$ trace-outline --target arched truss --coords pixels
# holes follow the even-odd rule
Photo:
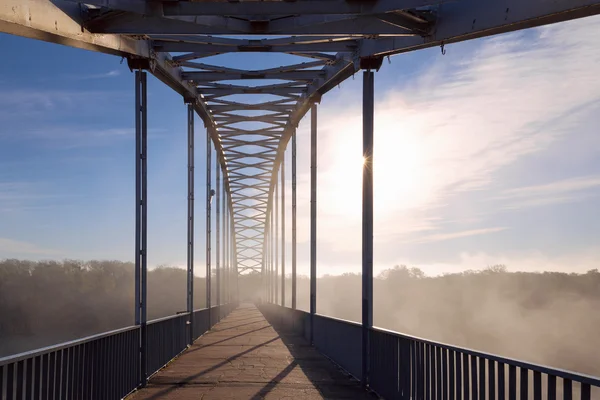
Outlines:
[[[131,65],[144,65],[157,77],[192,102],[211,134],[225,177],[225,185],[234,219],[238,265],[240,272],[260,270],[263,254],[262,242],[278,169],[288,142],[299,122],[313,103],[319,102],[322,95],[362,68],[378,69],[384,56],[597,14],[600,10],[600,0],[299,0],[243,1],[201,0],[2,0],[0,6],[0,31],[128,57]],[[248,66],[247,53],[260,53],[264,59],[253,57],[261,64],[274,54],[284,54],[285,64]]]

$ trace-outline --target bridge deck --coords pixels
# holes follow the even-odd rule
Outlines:
[[[251,305],[243,305],[213,327],[213,329],[197,340],[194,345],[173,362],[154,376],[146,388],[133,394],[131,398],[136,400],[147,399],[275,399],[372,399],[356,381],[352,380],[312,347],[300,336],[275,330],[265,319],[258,309]]]

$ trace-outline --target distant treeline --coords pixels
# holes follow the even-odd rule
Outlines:
[[[452,344],[600,376],[600,283],[600,273],[595,269],[585,274],[508,272],[504,266],[494,266],[481,270],[428,278],[420,269],[397,266],[383,272],[374,281],[375,325],[389,329]],[[131,325],[134,321],[133,312],[134,264],[115,261],[38,261],[0,260],[0,356]],[[319,277],[317,288],[317,313],[359,322],[361,313],[361,277],[357,274]],[[152,319],[174,314],[186,309],[186,271],[178,268],[162,267],[148,271],[148,318]],[[253,300],[262,297],[260,274],[243,276],[239,282],[241,298]],[[309,296],[309,282],[308,277],[298,276],[298,307],[307,310]],[[205,278],[195,278],[195,308],[203,308],[205,303]],[[286,305],[291,305],[291,281],[286,278]]]
[[[86,262],[73,260],[32,262],[10,259],[0,261],[0,356],[14,353],[98,333],[133,325],[134,321],[134,264],[116,261],[92,261]],[[186,271],[178,268],[160,267],[148,271],[148,318],[152,319],[170,315],[186,310]],[[194,286],[195,308],[205,307],[205,279],[196,277]]]

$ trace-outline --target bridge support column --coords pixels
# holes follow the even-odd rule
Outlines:
[[[136,211],[135,258],[135,313],[136,325],[140,325],[140,365],[139,378],[140,386],[145,386],[147,381],[147,331],[146,327],[147,319],[147,73],[137,69],[135,73],[135,115],[136,137]]]
[[[281,226],[282,237],[281,240],[281,289],[281,305],[285,307],[285,163],[285,155],[281,164],[281,221],[282,219]]]
[[[296,254],[297,250],[296,221],[296,203],[297,199],[296,188],[296,140],[296,131],[293,132],[292,139],[292,289],[292,309],[297,309],[297,302],[296,298],[297,294],[296,289]]]
[[[187,311],[189,314],[189,342],[190,346],[194,340],[194,317],[193,313],[194,309],[194,190],[194,108],[193,104],[188,104],[188,190],[187,247]]]
[[[220,241],[221,227],[221,216],[220,212],[221,200],[221,172],[220,161],[218,155],[215,157],[216,179],[216,302],[215,306],[220,306],[220,291],[221,287],[220,270],[220,257],[221,245]]]
[[[373,323],[373,167],[374,127],[374,73],[370,68],[363,72],[363,162],[362,237],[362,383],[365,387],[369,382],[369,336]]]
[[[310,217],[310,342],[314,345],[314,316],[316,313],[316,275],[317,271],[316,262],[317,250],[316,246],[317,242],[317,157],[317,105],[313,104],[311,108],[311,178]]]
[[[206,145],[207,157],[206,161],[207,163],[206,192],[206,282],[206,308],[211,309],[211,239],[211,201],[214,193],[212,189],[211,163],[212,147],[210,132],[211,128],[207,128],[207,141]],[[209,311],[209,326],[212,326],[211,315]]]
[[[274,301],[274,240],[273,219],[274,215],[273,211],[273,207],[271,207],[270,212],[270,226],[269,233],[270,261],[269,259],[270,267],[270,272],[269,276],[270,282],[270,302],[273,303]]]
[[[223,277],[225,281],[223,283],[223,288],[225,292],[225,298],[224,303],[229,305],[229,197],[227,194],[227,190],[225,190],[223,197],[223,264]],[[224,173],[223,179],[225,182],[226,176]]]
[[[278,281],[279,273],[279,186],[277,182],[277,176],[275,182],[275,212],[274,210],[275,218],[275,271],[274,278],[275,304],[279,304],[279,285]]]

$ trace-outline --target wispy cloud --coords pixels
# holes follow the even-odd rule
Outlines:
[[[8,256],[12,255],[16,256],[21,255],[35,255],[56,256],[62,254],[62,252],[54,249],[46,248],[39,246],[35,244],[22,241],[19,241],[7,238],[0,238],[0,252],[4,256]]]
[[[600,176],[586,176],[584,177],[576,177],[543,184],[521,187],[504,190],[500,195],[495,197],[494,200],[505,202],[504,209],[515,209],[550,205],[561,204],[583,200],[590,197],[590,190],[600,187]]]
[[[16,90],[7,90],[0,92],[0,119],[21,121],[25,118],[56,117],[61,114],[73,116],[75,112],[79,116],[92,112],[97,115],[98,109],[128,98],[128,93],[119,91],[85,90],[80,91],[74,90],[57,90],[49,89],[45,90],[34,88],[20,88]]]
[[[85,75],[81,75],[77,76],[70,75],[69,78],[76,80],[86,80],[103,79],[115,77],[122,75],[120,70],[112,70],[107,72],[103,73]]]
[[[597,72],[600,56],[595,38],[600,36],[599,18],[590,18],[572,23],[557,24],[521,33],[514,33],[472,43],[453,45],[446,56],[441,56],[400,92],[391,88],[381,93],[375,108],[375,236],[378,241],[378,231],[390,236],[395,232],[402,242],[425,243],[499,232],[511,226],[498,228],[503,222],[483,221],[458,228],[446,225],[447,220],[456,220],[458,213],[469,214],[476,194],[500,186],[506,187],[506,182],[498,181],[499,171],[537,153],[542,153],[574,132],[579,124],[594,124],[582,119],[600,108],[600,76]],[[319,157],[319,237],[327,237],[327,247],[359,250],[361,209],[361,105],[340,91],[337,99],[330,96],[320,112],[319,146],[328,150]],[[553,201],[560,201],[596,184],[595,180],[578,180],[553,187]],[[540,185],[523,191],[503,194],[512,198],[529,201],[537,195],[550,198],[550,189]],[[398,240],[380,244],[378,251],[379,259],[389,259],[398,252]],[[305,124],[299,140],[308,141],[308,126]],[[308,159],[306,155],[300,169],[308,172]],[[310,191],[305,182],[298,192]],[[485,215],[488,210],[476,209],[477,213]],[[420,238],[424,230],[431,234]]]
[[[411,241],[411,243],[424,243],[444,241],[449,240],[468,237],[488,234],[500,232],[505,230],[509,228],[503,227],[495,227],[491,228],[474,229],[456,232],[446,233],[442,233],[434,234],[422,237]]]

